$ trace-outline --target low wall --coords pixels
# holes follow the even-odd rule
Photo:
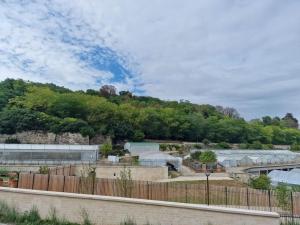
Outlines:
[[[154,181],[158,180],[167,179],[168,177],[168,168],[166,167],[153,167],[133,166],[126,166],[126,168],[130,169],[132,178],[134,180]],[[121,171],[124,170],[124,166],[107,166],[97,165],[96,172],[96,177],[99,178],[109,178],[113,179],[114,178],[119,177]],[[76,166],[76,175],[80,176],[83,169],[83,167],[81,166]]]
[[[148,223],[152,225],[209,225],[276,225],[280,225],[280,219],[277,213],[225,208],[209,206],[191,204],[167,202],[149,200],[133,199],[113,197],[88,195],[65,193],[6,188],[0,187],[0,201],[6,201],[10,206],[15,206],[22,211],[30,210],[33,206],[37,207],[43,219],[48,216],[51,210],[55,209],[59,217],[65,218],[72,222],[82,222],[81,216],[83,211],[87,212],[92,222],[96,225],[118,225],[127,218],[133,218],[138,225],[142,225]]]

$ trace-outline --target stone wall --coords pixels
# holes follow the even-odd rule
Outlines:
[[[89,138],[90,137],[83,137],[81,134],[77,133],[68,133],[56,134],[47,132],[37,131],[29,131],[25,132],[22,132],[10,135],[4,134],[0,134],[0,143],[4,143],[6,139],[10,138],[14,138],[18,139],[21,143],[26,144],[80,144],[84,145],[93,144],[101,144],[107,141],[109,141],[109,138],[102,135],[97,135],[93,138],[91,140],[91,144]]]
[[[55,209],[59,217],[67,219],[72,222],[82,222],[82,212],[86,212],[94,225],[118,225],[127,218],[131,218],[135,220],[138,225],[150,224],[155,225],[159,224],[166,225],[255,225],[279,225],[280,221],[279,214],[272,212],[266,212],[250,210],[234,209],[202,205],[149,200],[122,198],[116,197],[77,194],[18,189],[0,187],[0,201],[6,201],[10,206],[15,206],[22,211],[27,211],[34,207],[38,209],[43,219],[47,217],[50,211]]]

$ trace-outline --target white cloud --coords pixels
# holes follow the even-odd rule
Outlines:
[[[4,73],[11,74],[17,73],[26,79],[45,80],[75,88],[99,87],[98,81],[107,82],[114,76],[110,71],[100,70],[90,67],[86,62],[74,57],[74,53],[85,51],[87,47],[82,41],[97,46],[104,46],[113,50],[123,59],[122,64],[133,71],[134,77],[126,77],[121,81],[112,82],[120,89],[131,89],[140,83],[145,94],[168,99],[186,99],[199,103],[233,106],[248,118],[269,114],[274,115],[281,115],[289,111],[300,117],[300,107],[297,103],[297,99],[300,95],[299,83],[300,59],[300,2],[296,0],[289,0],[282,2],[274,0],[197,0],[183,1],[177,0],[153,1],[141,0],[137,1],[129,0],[79,0],[75,1],[59,0],[46,4],[27,3],[26,7],[15,4],[2,6],[0,29],[0,50],[7,52],[0,55],[0,79]],[[21,65],[20,59],[33,59],[27,71]],[[73,39],[77,38],[81,40],[72,44],[61,41],[66,34]],[[14,59],[14,54],[23,54]]]

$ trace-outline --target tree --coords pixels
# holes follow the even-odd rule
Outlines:
[[[224,115],[228,117],[237,119],[241,117],[240,116],[238,112],[235,108],[229,107],[216,106],[217,111],[218,111]]]
[[[268,176],[263,174],[256,178],[251,179],[250,182],[250,186],[253,188],[258,189],[262,189],[266,190],[270,189],[271,185],[271,181],[269,177]]]
[[[99,90],[101,96],[106,97],[115,96],[117,92],[116,86],[115,88],[113,85],[104,85],[100,88],[100,92]]]
[[[272,118],[269,116],[264,116],[266,117],[262,117],[262,122],[263,120],[264,125],[271,125],[272,123]]]
[[[286,127],[290,128],[294,128],[298,129],[299,126],[298,121],[296,118],[294,118],[292,113],[288,113],[285,115],[286,116],[282,118],[283,125]]]
[[[217,161],[217,157],[215,153],[214,152],[209,150],[210,151],[206,151],[202,152],[199,159],[200,159],[200,162],[204,163],[202,164],[213,163]]]
[[[112,144],[108,143],[104,144],[103,144],[100,149],[101,155],[107,158],[107,157],[112,151]]]

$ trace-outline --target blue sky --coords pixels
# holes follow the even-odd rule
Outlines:
[[[103,84],[113,84],[120,90],[130,90],[136,93],[173,100],[185,99],[197,103],[206,103],[234,107],[247,119],[259,117],[267,114],[283,116],[287,112],[292,112],[295,116],[300,117],[300,107],[298,103],[300,78],[300,0],[192,0],[188,1],[176,0],[113,0],[101,0],[13,1],[0,1],[0,80],[10,77],[43,82],[51,82],[74,89],[98,88]]]

